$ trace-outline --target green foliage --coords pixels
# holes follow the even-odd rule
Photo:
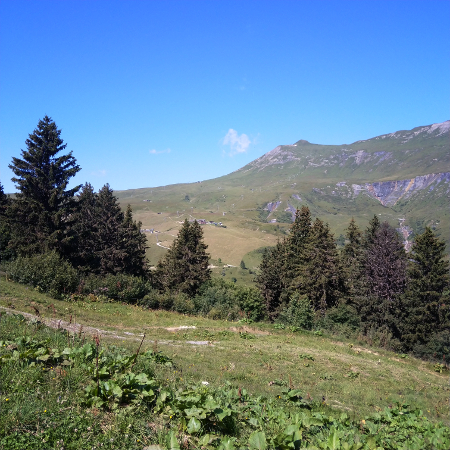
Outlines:
[[[304,244],[303,254],[304,261],[298,267],[295,279],[292,282],[292,286],[302,294],[308,295],[314,310],[319,311],[323,317],[327,309],[337,304],[340,297],[344,290],[344,283],[338,255],[333,236],[330,232],[328,225],[323,223],[320,219],[316,219],[311,229],[308,241]]]
[[[43,253],[55,250],[61,255],[66,255],[69,250],[73,236],[70,230],[73,219],[72,214],[75,210],[74,196],[81,186],[66,190],[69,181],[80,169],[71,153],[58,156],[67,146],[60,137],[61,131],[57,129],[55,122],[46,115],[38,124],[36,128],[26,141],[27,150],[21,150],[22,159],[14,157],[9,167],[15,175],[11,180],[16,183],[19,192],[8,208],[8,215],[12,233],[9,247],[22,256],[29,256],[36,253]]]
[[[54,251],[45,254],[28,257],[19,257],[6,265],[6,270],[10,279],[17,282],[30,285],[40,291],[45,292],[56,298],[60,298],[65,294],[75,293],[80,281],[79,273],[72,267],[70,263],[64,260]]]
[[[296,291],[291,297],[288,305],[280,313],[277,320],[283,324],[301,328],[301,329],[310,330],[313,328],[314,320],[314,312],[311,306],[311,303],[306,295],[302,295]]]
[[[139,302],[152,291],[152,288],[150,282],[144,278],[122,273],[116,274],[108,274],[102,277],[100,276],[91,275],[83,280],[82,289],[83,293],[88,294],[93,294],[97,296],[102,296],[108,299],[133,304]]]
[[[402,318],[400,322],[403,343],[406,349],[410,350],[416,346],[422,346],[430,340],[433,334],[449,329],[450,325],[449,297],[448,292],[450,276],[449,271],[449,261],[445,257],[445,243],[436,237],[434,232],[427,226],[424,233],[415,237],[408,268],[408,288],[402,299]]]
[[[149,351],[139,354],[90,342],[84,344],[76,336],[68,347],[65,332],[48,329],[39,323],[29,324],[21,316],[5,316],[0,321],[0,334],[4,338],[0,345],[0,378],[2,382],[0,417],[0,447],[14,449],[65,448],[90,449],[94,447],[142,449],[143,436],[148,449],[180,449],[185,441],[197,447],[225,449],[334,449],[341,450],[376,449],[447,450],[450,445],[450,431],[444,424],[430,422],[420,411],[405,404],[394,403],[390,407],[365,417],[333,412],[314,402],[303,398],[302,390],[287,385],[286,381],[273,384],[282,386],[275,398],[251,396],[246,389],[235,387],[228,383],[215,387],[202,384],[183,384],[178,378],[173,384],[156,374],[156,364],[164,364],[166,372],[172,370],[172,361],[160,352]],[[161,429],[160,433],[155,432],[156,425]]]
[[[359,332],[360,328],[360,323],[361,321],[357,311],[353,306],[346,304],[342,304],[329,309],[324,317],[319,320],[316,325],[322,328],[337,334],[349,337]]]
[[[177,237],[169,250],[163,259],[158,263],[156,272],[154,278],[157,285],[161,291],[170,291],[186,293],[191,296],[195,295],[203,283],[210,279],[211,272],[208,266],[209,256],[206,252],[207,247],[203,241],[203,232],[199,224],[195,220],[192,224],[186,219]]]

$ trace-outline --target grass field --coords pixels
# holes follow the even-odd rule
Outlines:
[[[92,339],[89,333],[100,333],[102,342],[110,342],[135,352],[145,332],[143,350],[156,347],[175,360],[184,378],[195,382],[206,381],[216,387],[227,381],[246,389],[253,394],[278,395],[282,385],[291,384],[322,404],[324,409],[347,413],[352,419],[378,411],[396,402],[407,403],[422,410],[425,416],[433,420],[440,420],[449,425],[449,396],[448,373],[437,373],[432,364],[404,355],[398,355],[383,349],[370,347],[361,342],[316,335],[311,332],[291,332],[274,328],[272,324],[249,324],[217,321],[162,311],[144,310],[138,307],[116,303],[81,302],[71,303],[55,300],[24,286],[9,282],[3,276],[0,281],[0,307],[36,315],[36,308],[44,320],[67,321],[73,333],[86,333],[86,340]]]

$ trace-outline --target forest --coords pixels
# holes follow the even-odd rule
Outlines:
[[[189,315],[202,315],[210,318],[247,321],[269,321],[292,330],[323,330],[331,334],[362,337],[367,343],[402,352],[410,352],[420,357],[445,362],[450,352],[449,262],[444,243],[429,227],[416,236],[410,253],[405,251],[398,232],[386,222],[380,222],[375,214],[363,231],[352,219],[346,230],[344,245],[338,249],[335,238],[326,224],[318,218],[313,219],[307,206],[298,210],[289,233],[273,247],[266,249],[252,287],[242,286],[213,277],[208,267],[209,257],[201,226],[195,221],[186,220],[171,247],[155,267],[150,267],[146,258],[147,240],[140,223],[135,221],[130,205],[124,212],[108,183],[96,193],[90,183],[68,188],[70,180],[81,170],[71,152],[65,153],[66,146],[54,121],[46,115],[26,141],[26,149],[10,163],[18,193],[7,197],[0,183],[0,256],[2,269],[10,280],[29,285],[56,298],[74,302],[87,296],[102,300],[136,304],[152,309],[170,310]]]

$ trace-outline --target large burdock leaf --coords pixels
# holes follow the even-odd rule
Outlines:
[[[193,417],[192,417],[189,422],[187,426],[187,430],[189,434],[197,433],[201,428],[201,423],[197,418]]]
[[[178,442],[176,437],[176,433],[173,431],[171,431],[166,437],[166,441],[167,449],[170,450],[180,450],[180,446]]]
[[[249,448],[251,449],[262,450],[266,450],[267,448],[265,433],[260,431],[259,431],[252,433],[249,439]]]

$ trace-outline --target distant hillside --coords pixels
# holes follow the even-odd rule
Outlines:
[[[231,174],[199,183],[171,185],[162,187],[123,191],[116,193],[124,204],[131,203],[140,220],[149,228],[159,227],[169,240],[176,234],[178,221],[185,216],[224,222],[226,229],[204,232],[212,254],[237,265],[244,254],[257,247],[271,244],[286,231],[296,209],[305,203],[313,214],[328,222],[338,238],[353,216],[362,228],[374,214],[398,227],[408,242],[428,224],[450,244],[449,194],[450,190],[450,120],[442,123],[418,127],[411,130],[399,131],[350,144],[336,145],[320,145],[301,140],[292,145],[281,145]],[[242,240],[227,239],[226,234],[243,232]]]

